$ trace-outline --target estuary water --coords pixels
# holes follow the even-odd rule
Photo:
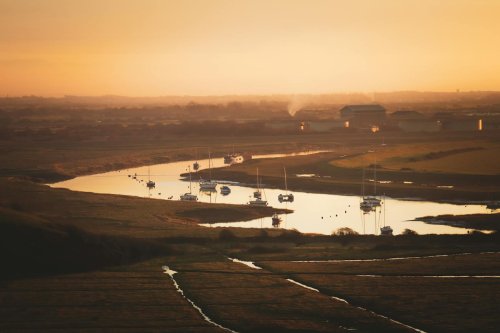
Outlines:
[[[291,209],[294,213],[281,215],[280,228],[293,229],[306,233],[330,234],[339,228],[348,227],[361,234],[379,234],[381,226],[390,225],[397,235],[407,228],[422,234],[463,234],[472,230],[450,226],[429,224],[413,220],[422,216],[448,214],[470,214],[491,212],[485,205],[469,204],[452,204],[427,201],[385,198],[382,206],[375,211],[365,214],[359,210],[360,196],[321,194],[289,191],[295,196],[294,202],[279,202],[278,197],[284,190],[267,188],[262,183],[263,197],[272,207]],[[190,183],[181,179],[180,174],[188,172],[188,167],[193,167],[194,160],[168,163],[127,169],[80,177],[50,185],[56,188],[64,188],[76,191],[136,196],[162,200],[179,200],[180,195],[190,191]],[[210,203],[246,204],[253,199],[254,187],[226,181],[217,177],[217,170],[212,170],[212,179],[218,180],[217,192],[203,192],[199,190],[197,173],[192,173],[191,193],[198,195],[198,201]],[[266,228],[273,228],[271,217],[243,222],[216,223],[204,226],[210,227],[219,226]],[[312,154],[318,151],[287,154],[257,155],[252,158],[275,158],[287,156]],[[222,158],[213,158],[211,162],[212,167],[216,168],[225,166]],[[228,185],[232,189],[230,195],[222,195],[219,188],[223,185]],[[154,189],[148,189],[146,183],[149,178],[157,183]],[[200,170],[208,167],[208,159],[196,161],[200,164]]]

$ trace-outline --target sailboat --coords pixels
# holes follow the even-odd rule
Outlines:
[[[188,166],[190,182],[189,187],[189,193],[186,193],[180,196],[180,199],[183,201],[197,201],[198,199],[198,197],[196,195],[192,194],[192,186],[191,171],[190,166]]]
[[[293,202],[294,200],[294,196],[292,193],[288,194],[287,183],[286,169],[284,166],[284,170],[285,188],[285,194],[279,194],[278,197],[279,202]]]
[[[213,181],[211,178],[211,162],[210,151],[209,153],[209,169],[208,167],[209,173],[209,180],[206,180],[200,179],[199,183],[200,189],[200,190],[205,191],[214,191],[216,190],[217,182]]]
[[[381,199],[377,198],[376,195],[376,186],[377,182],[376,175],[376,163],[374,166],[374,195],[372,196],[365,196],[364,191],[364,181],[365,170],[363,169],[362,191],[362,201],[360,204],[360,208],[363,212],[367,213],[376,209],[376,207],[380,207],[381,205]]]
[[[381,235],[393,235],[393,230],[390,226],[386,226],[385,223],[385,206],[386,208],[385,195],[384,198],[384,226],[380,228],[380,231]]]
[[[376,166],[377,168],[376,161],[375,160],[374,169],[374,195],[372,196],[368,196],[363,198],[363,201],[367,202],[373,206],[371,207],[377,207],[381,206],[381,199],[377,198],[376,195],[376,187],[377,183],[376,172]]]
[[[372,204],[369,200],[366,200],[367,197],[365,197],[365,170],[363,167],[362,178],[362,191],[361,196],[362,200],[360,203],[360,209],[366,214],[374,210],[376,210],[375,209]]]
[[[257,170],[257,189],[254,193],[255,200],[250,200],[249,203],[250,205],[257,206],[267,206],[268,204],[268,202],[267,201],[262,199],[262,194],[260,188],[258,174],[258,167]],[[258,194],[258,196],[255,195]]]
[[[232,153],[226,154],[224,157],[224,164],[228,164],[229,165],[242,163],[245,161],[245,157],[243,154],[239,153],[235,153],[234,146],[233,144],[233,149]]]
[[[150,179],[150,168],[148,165],[148,183],[147,181],[146,185],[149,189],[154,188],[155,188],[155,182]]]

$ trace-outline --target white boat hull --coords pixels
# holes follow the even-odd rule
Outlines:
[[[199,183],[200,189],[201,190],[215,190],[217,186],[217,183],[212,181],[203,181]]]
[[[196,201],[198,200],[197,196],[189,193],[185,193],[185,194],[180,196],[180,199],[183,201]]]
[[[256,206],[267,206],[268,204],[268,202],[264,200],[256,199],[258,200],[253,200],[249,202],[249,205]]]

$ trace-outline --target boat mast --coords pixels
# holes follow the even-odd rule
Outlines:
[[[189,187],[190,189],[190,195],[192,193],[191,182],[192,181],[191,177],[191,173],[190,166],[188,166],[189,173],[190,183]]]
[[[365,170],[363,167],[362,172],[362,196],[364,199],[365,193]]]
[[[386,225],[386,211],[385,207],[386,205],[386,201],[385,192],[383,198],[384,199],[383,202],[384,206],[383,213],[384,217],[383,220],[384,228]]]
[[[257,178],[256,176],[257,186],[257,191],[260,192],[259,180],[258,173],[258,167],[257,169],[257,173],[256,171]]]
[[[288,195],[287,184],[287,180],[286,169],[284,166],[284,171],[285,187],[285,194]]]
[[[210,182],[212,180],[211,173],[211,157],[210,150],[208,154],[209,156],[209,178]]]
[[[376,196],[376,189],[377,183],[376,170],[377,164],[376,164],[377,162],[375,157],[374,172],[374,196]]]

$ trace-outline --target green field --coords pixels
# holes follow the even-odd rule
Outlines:
[[[396,171],[399,170],[413,170],[416,172],[433,172],[462,174],[485,175],[499,175],[500,155],[500,144],[496,141],[491,142],[483,140],[470,140],[466,141],[439,142],[431,143],[388,146],[382,146],[375,149],[371,152],[350,158],[346,158],[341,160],[336,160],[330,163],[336,166],[348,168],[361,168],[376,164],[384,169]]]

